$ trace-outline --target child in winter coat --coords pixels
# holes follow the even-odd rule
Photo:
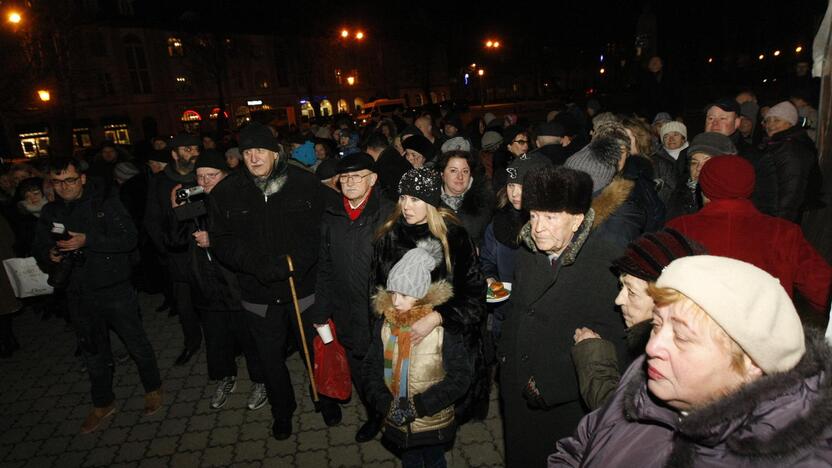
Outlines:
[[[472,380],[472,366],[461,335],[450,333],[440,325],[420,340],[411,340],[411,325],[453,296],[452,286],[444,280],[431,283],[431,272],[442,259],[442,247],[436,240],[418,242],[416,248],[409,250],[390,270],[385,290],[379,289],[373,300],[374,311],[381,319],[376,322],[371,344],[362,369],[368,399],[380,414],[386,415],[383,437],[401,450],[403,467],[446,466],[444,452],[455,437],[454,402],[464,396]]]

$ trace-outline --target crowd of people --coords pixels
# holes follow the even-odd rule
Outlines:
[[[186,365],[205,345],[213,408],[220,411],[238,384],[237,356],[243,355],[252,388],[247,407],[253,411],[270,404],[273,438],[288,439],[297,402],[291,381],[308,378],[288,371],[286,357],[333,329],[345,352],[352,383],[366,415],[354,439],[362,444],[382,436],[408,466],[443,466],[458,426],[487,416],[490,391],[496,381],[504,426],[506,466],[810,466],[832,462],[830,414],[832,355],[821,334],[802,325],[793,301],[798,293],[816,314],[829,311],[832,268],[807,241],[799,224],[804,213],[822,206],[820,170],[813,137],[800,117],[810,102],[798,96],[762,107],[750,90],[715,100],[704,109],[704,133],[689,135],[686,123],[661,109],[649,116],[603,112],[598,101],[554,109],[542,123],[515,116],[434,114],[377,116],[363,129],[346,119],[285,134],[253,121],[228,138],[183,133],[153,140],[151,148],[136,156],[109,142],[90,158],[54,157],[46,165],[16,164],[0,173],[0,228],[4,258],[34,256],[56,290],[51,297],[25,300],[28,307],[64,316],[77,335],[79,357],[89,376],[93,406],[80,431],[91,433],[114,411],[113,376],[121,344],[135,363],[146,393],[145,414],[154,414],[165,402],[155,351],[143,328],[137,290],[165,295],[162,307],[181,322],[182,350],[174,365]],[[7,358],[19,348],[10,320],[22,305],[1,282],[0,353]],[[322,393],[314,406],[328,426],[340,424],[342,401]],[[500,289],[508,300],[493,300]]]

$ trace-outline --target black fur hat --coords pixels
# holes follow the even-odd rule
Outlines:
[[[523,210],[530,210],[550,212],[560,212],[564,211],[570,214],[585,214],[591,207],[593,182],[589,175],[584,172],[563,167],[545,167],[527,174],[523,184],[522,205]]]

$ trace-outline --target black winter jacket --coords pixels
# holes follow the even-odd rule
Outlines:
[[[478,248],[482,243],[486,226],[491,222],[495,201],[494,196],[484,176],[474,179],[473,185],[465,194],[462,202],[458,210],[454,210],[449,206],[443,202],[443,206],[454,212],[473,241]]]
[[[751,199],[756,208],[763,213],[774,216],[777,210],[779,194],[779,187],[777,171],[773,156],[769,153],[763,151],[758,147],[748,143],[743,140],[739,131],[731,135],[731,139],[734,143],[738,151],[738,155],[742,157],[748,161],[753,165],[755,173],[755,186],[752,194]]]
[[[44,206],[37,224],[32,248],[34,257],[43,265],[54,266],[49,258],[49,250],[56,245],[50,234],[53,223],[62,223],[68,231],[86,234],[86,242],[82,248],[84,257],[83,262],[76,262],[71,274],[67,290],[75,292],[89,292],[130,282],[132,267],[131,254],[135,250],[137,242],[137,231],[124,207],[119,200],[117,194],[98,191],[89,183],[80,198],[69,203],[59,199]]]
[[[242,300],[257,304],[291,304],[292,299],[289,282],[289,270],[286,256],[290,254],[294,267],[294,275],[298,299],[314,294],[320,231],[320,220],[323,210],[324,190],[330,190],[321,184],[313,174],[290,165],[279,164],[275,169],[286,175],[286,182],[279,191],[267,198],[255,184],[247,170],[236,171],[218,183],[211,192],[210,204],[211,227],[209,233],[214,252],[219,260],[237,274],[240,283]]]
[[[819,173],[816,150],[813,143],[803,128],[794,126],[786,130],[774,134],[765,146],[765,153],[771,155],[776,169],[777,181],[777,203],[776,216],[799,223],[804,204],[807,199],[807,189],[811,175],[815,172]]]
[[[171,276],[171,280],[175,282],[187,282],[189,275],[188,270],[190,261],[186,245],[175,248],[165,245],[164,239],[167,231],[165,223],[168,216],[172,216],[173,211],[170,194],[174,186],[181,184],[188,186],[196,185],[194,172],[183,175],[175,171],[171,163],[163,171],[151,176],[148,186],[147,200],[143,222],[145,230],[157,251],[165,255],[169,261]]]
[[[361,215],[354,221],[350,220],[345,210],[342,196],[328,196],[321,223],[321,236],[316,287],[316,304],[312,319],[314,323],[326,323],[327,318],[332,318],[336,325],[339,341],[356,356],[365,355],[370,339],[371,322],[370,297],[370,276],[373,253],[373,240],[376,231],[392,210],[392,204],[384,198],[380,192],[374,189]]]
[[[393,146],[389,146],[380,155],[374,166],[373,171],[378,174],[378,186],[383,197],[394,202],[398,199],[398,185],[402,175],[413,167],[410,164]]]

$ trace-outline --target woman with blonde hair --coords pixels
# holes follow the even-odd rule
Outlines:
[[[370,272],[370,286],[372,291],[385,287],[390,271],[406,252],[416,247],[417,242],[434,238],[441,244],[443,257],[431,274],[432,282],[444,279],[453,286],[453,297],[413,324],[410,338],[415,345],[440,325],[463,336],[467,348],[475,358],[473,364],[475,373],[474,385],[462,402],[458,402],[457,419],[463,421],[482,409],[487,409],[488,386],[484,363],[479,346],[485,323],[485,313],[486,283],[480,268],[475,247],[467,232],[450,210],[441,207],[441,192],[442,180],[438,173],[428,168],[414,168],[404,174],[399,183],[399,200],[394,210],[376,234]],[[485,414],[477,413],[478,417]]]

